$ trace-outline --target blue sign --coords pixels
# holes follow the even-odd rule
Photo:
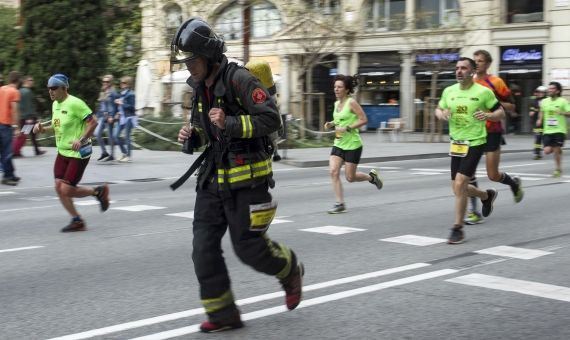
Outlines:
[[[522,63],[541,63],[543,58],[542,46],[538,45],[531,46],[518,46],[502,47],[501,62],[506,64],[513,63],[519,64]]]
[[[459,58],[459,53],[454,52],[452,53],[446,53],[424,54],[417,54],[416,57],[416,61],[419,63],[435,63],[445,61],[450,62],[454,62],[458,60]]]

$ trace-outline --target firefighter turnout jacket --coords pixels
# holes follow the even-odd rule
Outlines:
[[[199,140],[207,143],[198,175],[198,187],[202,188],[215,180],[220,190],[230,190],[254,187],[259,184],[267,182],[272,185],[271,142],[268,135],[280,128],[281,122],[275,102],[257,78],[244,68],[228,60],[224,55],[213,85],[207,88],[204,82],[196,83],[190,78],[186,81],[194,89],[194,100],[191,121],[194,148],[201,147]],[[214,107],[223,109],[225,116],[225,126],[223,130],[211,123],[208,112]]]

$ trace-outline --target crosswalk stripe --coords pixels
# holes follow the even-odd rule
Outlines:
[[[341,226],[321,226],[323,227],[308,228],[304,229],[300,229],[298,230],[309,232],[319,233],[323,233],[333,235],[338,235],[355,232],[364,231],[367,229],[356,228]]]
[[[520,280],[482,274],[475,273],[446,280],[448,282],[480,287],[522,294],[557,300],[566,302],[570,302],[570,288],[566,287],[530,281]]]
[[[393,237],[381,239],[379,240],[382,241],[400,243],[419,246],[426,246],[445,242],[448,240],[444,239],[415,235],[403,235],[401,236]]]
[[[149,210],[153,210],[166,209],[166,207],[162,207],[146,205],[135,205],[131,206],[115,207],[114,207],[110,209],[118,210],[122,210],[126,211],[137,212]]]
[[[514,258],[527,260],[532,259],[546,255],[554,254],[551,252],[540,250],[506,246],[503,245],[484,249],[475,251],[474,252],[479,254],[483,254]]]

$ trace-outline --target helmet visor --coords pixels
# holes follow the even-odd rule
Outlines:
[[[177,64],[186,62],[186,61],[194,59],[198,57],[198,55],[194,53],[189,51],[190,52],[180,50],[177,45],[171,45],[171,49],[170,62],[174,64]]]

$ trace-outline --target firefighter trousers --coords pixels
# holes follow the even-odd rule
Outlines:
[[[296,258],[290,249],[283,245],[270,240],[265,233],[257,231],[250,231],[250,205],[268,202],[272,200],[267,183],[253,188],[233,190],[231,197],[224,197],[215,184],[211,184],[206,188],[198,188],[194,212],[193,229],[193,249],[192,256],[195,271],[200,287],[201,301],[211,322],[219,321],[236,315],[236,308],[230,286],[230,280],[222,253],[221,240],[228,228],[234,250],[239,259],[257,271],[282,279],[286,277],[296,265]]]

